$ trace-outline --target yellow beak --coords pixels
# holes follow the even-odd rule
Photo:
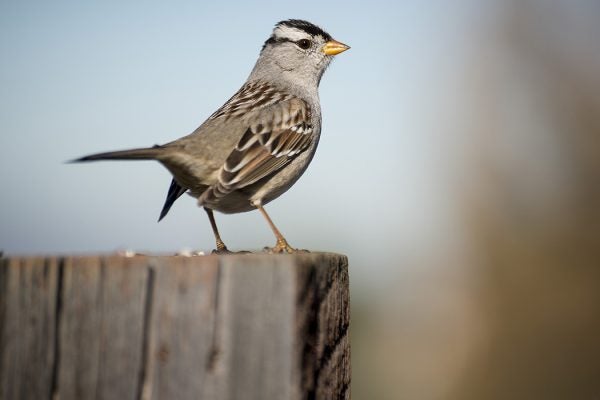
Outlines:
[[[322,52],[327,55],[336,55],[345,51],[349,49],[350,47],[342,43],[332,39],[332,40],[328,41],[322,48]]]

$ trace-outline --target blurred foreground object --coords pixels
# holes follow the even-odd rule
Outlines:
[[[246,255],[182,257],[126,257],[116,256],[3,258],[0,267],[0,399],[40,399],[44,398],[77,399],[257,399],[350,398],[350,384],[348,263],[345,256],[326,253],[291,255]]]
[[[397,262],[397,273],[379,307],[369,305],[360,310],[356,294],[353,299],[354,397],[384,400],[407,399],[432,400],[551,400],[600,398],[600,39],[600,1],[551,2],[540,0],[510,1],[479,2],[478,18],[471,18],[454,43],[443,42],[457,54],[444,72],[436,66],[438,92],[427,112],[439,120],[432,134],[441,159],[437,171],[448,192],[441,196],[446,206],[451,228],[434,230],[442,239],[430,241],[412,262]]]

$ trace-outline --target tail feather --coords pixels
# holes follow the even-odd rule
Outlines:
[[[188,190],[182,187],[173,179],[170,186],[165,203],[161,212],[158,220],[159,222],[166,216],[174,202]]]
[[[160,146],[156,146],[149,148],[142,148],[119,151],[107,152],[94,154],[86,156],[70,161],[71,162],[83,162],[103,160],[150,160],[155,159],[165,150]]]

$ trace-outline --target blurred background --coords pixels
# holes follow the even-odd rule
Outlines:
[[[0,1],[0,170],[0,249],[9,254],[88,253],[129,249],[159,253],[212,248],[213,239],[207,219],[191,197],[179,199],[163,223],[156,223],[171,177],[157,162],[122,162],[70,165],[63,162],[93,152],[164,143],[189,133],[236,91],[245,79],[274,23],[285,18],[303,18],[318,24],[353,49],[337,57],[322,81],[323,134],[317,155],[304,177],[286,194],[266,207],[293,246],[348,254],[351,274],[353,399],[598,399],[600,394],[600,2],[593,0],[438,1],[303,3],[104,2]],[[224,240],[233,249],[257,249],[274,242],[270,230],[256,211],[247,214],[217,217]]]

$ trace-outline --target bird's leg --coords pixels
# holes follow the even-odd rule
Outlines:
[[[216,250],[212,252],[221,253],[229,253],[229,251],[224,243],[221,238],[217,227],[213,212],[210,208],[203,207],[207,214],[215,237],[216,243]]]
[[[267,221],[269,225],[277,239],[275,247],[269,249],[270,252],[277,253],[293,253],[297,250],[291,247],[278,229],[274,224],[269,216],[263,207],[260,201],[253,201],[252,203],[262,214]]]

